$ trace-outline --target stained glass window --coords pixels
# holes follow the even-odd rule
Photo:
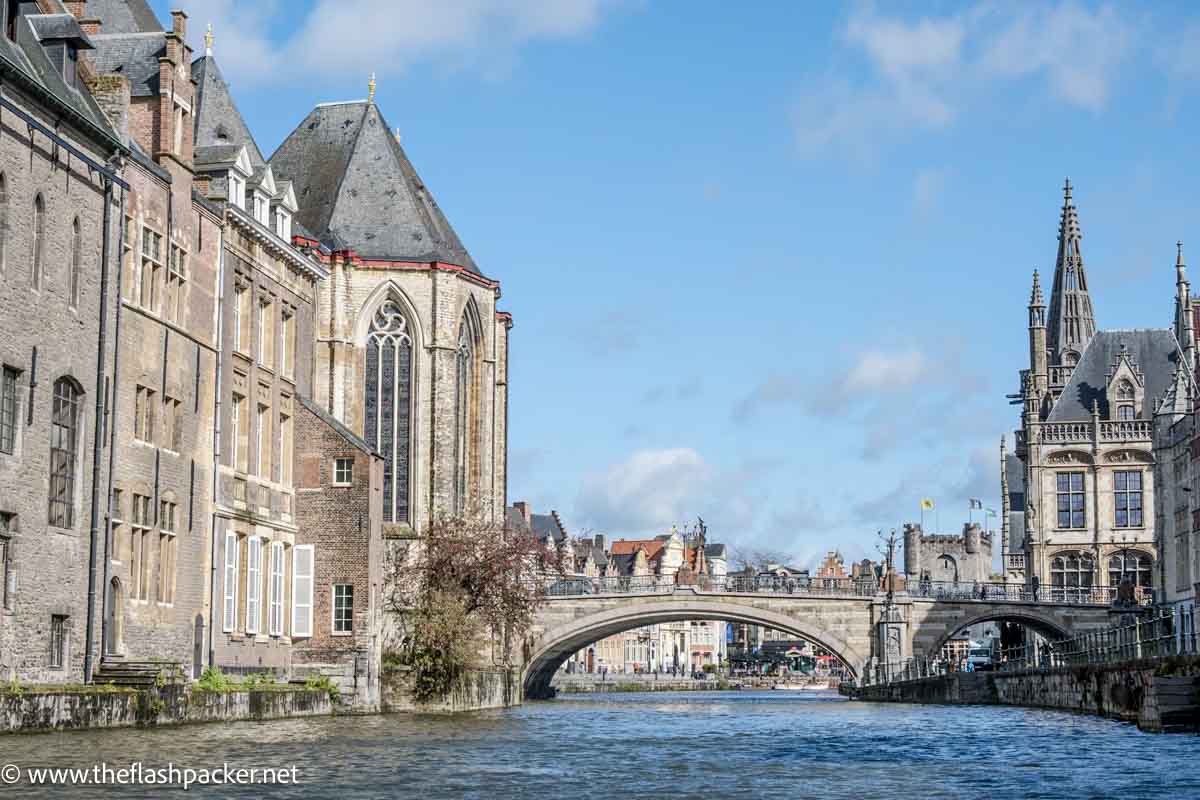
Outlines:
[[[364,401],[364,437],[384,458],[383,506],[385,522],[411,522],[409,504],[409,481],[412,372],[412,345],[407,320],[396,301],[387,300],[375,313],[367,343]]]

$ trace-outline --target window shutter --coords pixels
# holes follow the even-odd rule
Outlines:
[[[251,634],[258,634],[260,625],[261,615],[260,603],[262,576],[261,572],[262,550],[262,540],[258,537],[252,537],[249,541],[248,551],[247,606],[246,633]]]
[[[271,548],[269,614],[269,635],[274,636],[281,636],[283,632],[282,607],[283,583],[283,542],[274,542]]]
[[[296,546],[293,551],[293,607],[292,611],[293,629],[293,637],[312,637],[314,549],[312,545]]]
[[[227,532],[225,540],[224,608],[223,630],[227,632],[234,630],[236,620],[238,561],[237,536],[232,532]]]

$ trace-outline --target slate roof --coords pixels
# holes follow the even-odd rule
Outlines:
[[[242,145],[228,145],[196,146],[194,150],[194,162],[197,167],[221,163],[228,163],[236,160]]]
[[[90,37],[96,49],[89,55],[98,74],[117,74],[125,76],[130,83],[132,97],[149,97],[160,95],[159,58],[166,55],[166,40],[163,32],[105,34],[103,31]]]
[[[479,275],[480,271],[420,177],[376,105],[366,100],[318,105],[287,138],[270,159],[276,178],[294,181],[299,209],[297,220],[332,249],[353,249],[363,258],[418,262],[439,261],[463,267]]]
[[[119,141],[107,118],[87,90],[66,83],[60,66],[52,62],[36,35],[33,23],[27,15],[17,27],[17,39],[15,43],[4,36],[0,36],[0,70],[16,78],[15,82],[27,89],[50,97],[92,135],[106,140],[114,145]],[[40,19],[37,24],[48,24],[53,27],[53,20],[46,22],[49,16],[57,15],[37,15]],[[66,12],[60,4],[55,2],[56,10]]]
[[[197,84],[194,124],[194,141],[196,148],[220,147],[244,145],[256,174],[265,170],[266,162],[249,128],[233,100],[229,87],[213,57],[205,56],[195,60],[192,64],[192,75]]]
[[[708,559],[727,559],[727,549],[725,544],[719,543],[705,545],[705,554]]]
[[[1082,421],[1091,419],[1093,401],[1098,402],[1101,418],[1111,418],[1106,397],[1108,376],[1117,360],[1123,346],[1127,348],[1131,360],[1142,371],[1144,378],[1144,419],[1150,419],[1155,406],[1171,384],[1178,356],[1173,334],[1170,329],[1141,329],[1137,330],[1108,330],[1096,332],[1085,349],[1067,384],[1048,417],[1049,422]]]
[[[530,523],[533,531],[539,540],[560,543],[568,537],[553,513],[549,515],[531,514]]]
[[[368,454],[383,457],[367,442],[319,406],[303,395],[297,395],[302,405],[341,435],[347,441],[358,449]]]
[[[74,40],[82,49],[92,49],[93,46],[74,16],[68,13],[30,15],[29,20],[40,41],[57,40]]]
[[[136,33],[156,31],[161,33],[163,29],[147,0],[89,0],[86,7],[86,16],[102,20],[101,31],[105,33]]]

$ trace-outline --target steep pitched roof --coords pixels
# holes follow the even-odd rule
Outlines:
[[[92,64],[99,74],[122,74],[130,82],[131,96],[136,97],[152,97],[160,94],[160,71],[159,58],[166,55],[166,39],[163,31],[153,32],[121,33],[114,34],[102,33],[91,36],[96,49],[91,55]]]
[[[194,140],[196,148],[235,145],[245,146],[255,172],[265,170],[266,162],[250,130],[232,97],[229,88],[214,58],[208,54],[195,60],[192,65],[192,75],[197,84],[194,120]]]
[[[645,550],[648,561],[653,560],[659,556],[667,541],[659,539],[652,540],[620,540],[613,542],[610,551],[613,556],[621,556],[635,554],[638,549]]]
[[[539,540],[557,543],[564,541],[568,536],[553,511],[550,515],[532,514],[530,522],[532,530]]]
[[[64,78],[60,65],[53,63],[39,40],[37,30],[39,25],[49,36],[60,15],[37,15],[22,16],[18,22],[16,43],[0,35],[0,71],[14,76],[18,85],[23,85],[47,96],[51,102],[56,103],[70,116],[83,123],[81,127],[112,143],[117,143],[117,135],[110,123],[89,92],[80,85],[70,85]],[[70,27],[70,22],[62,27]]]
[[[320,419],[352,445],[365,453],[382,458],[381,454],[361,437],[356,434],[314,402],[302,395],[296,395],[300,402],[306,409]]]
[[[1061,395],[1056,402],[1048,418],[1049,422],[1081,421],[1091,419],[1093,402],[1098,403],[1102,418],[1111,418],[1107,400],[1107,376],[1120,355],[1123,347],[1127,349],[1130,359],[1142,370],[1145,381],[1144,407],[1152,411],[1172,382],[1178,355],[1172,331],[1168,329],[1101,330],[1091,338]]]
[[[86,6],[87,16],[101,20],[101,32],[107,34],[157,32],[164,30],[147,0],[90,0]]]
[[[461,266],[479,275],[478,268],[373,102],[354,101],[318,105],[269,158],[278,178],[294,181],[299,205],[298,220],[333,249],[352,249],[365,258],[406,261],[439,261]]]

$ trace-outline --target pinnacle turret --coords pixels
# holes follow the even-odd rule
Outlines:
[[[1059,226],[1059,244],[1049,308],[1048,345],[1052,358],[1056,364],[1072,363],[1077,360],[1096,331],[1095,323],[1080,246],[1082,237],[1077,210],[1073,201],[1072,187],[1068,178],[1064,186],[1064,197]]]

